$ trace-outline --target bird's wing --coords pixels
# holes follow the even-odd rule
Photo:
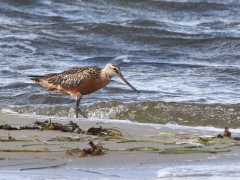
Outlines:
[[[56,85],[58,85],[69,88],[81,85],[86,79],[86,77],[94,74],[94,72],[102,70],[98,67],[94,66],[90,67],[91,66],[85,66],[87,67],[83,67],[73,68],[68,70],[61,73],[55,74],[53,76],[49,76],[47,80],[49,84],[50,83]]]
[[[61,77],[59,83],[60,86],[71,88],[72,87],[78,86],[82,84],[83,84],[84,80],[85,80],[86,74],[84,73],[81,73],[77,74],[66,74]]]

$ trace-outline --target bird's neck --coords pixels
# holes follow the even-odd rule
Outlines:
[[[108,73],[108,70],[105,68],[101,70],[101,78],[106,79],[108,79],[110,81],[113,76],[111,73]]]

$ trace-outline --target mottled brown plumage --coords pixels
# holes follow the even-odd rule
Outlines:
[[[101,68],[96,66],[88,66],[72,68],[61,73],[56,73],[48,74],[41,76],[30,76],[31,79],[35,81],[35,83],[46,88],[47,90],[56,92],[57,93],[69,94],[77,100],[76,105],[76,117],[78,117],[78,113],[79,111],[84,117],[88,117],[80,110],[79,106],[80,100],[82,96],[92,93],[106,86],[110,81],[113,76],[117,76],[123,80],[128,86],[132,88],[135,92],[139,93],[139,91],[134,88],[122,75],[120,71],[120,67],[116,64],[110,63],[105,66],[105,68]]]

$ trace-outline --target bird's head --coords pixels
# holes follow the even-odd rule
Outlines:
[[[104,69],[108,76],[111,78],[114,76],[118,76],[121,75],[120,67],[116,64],[114,63],[108,63],[105,67]]]
[[[104,70],[108,77],[111,78],[114,76],[117,76],[123,81],[132,89],[136,92],[139,93],[140,93],[137,89],[132,86],[123,76],[121,73],[120,68],[117,64],[113,63],[108,63],[103,70]]]

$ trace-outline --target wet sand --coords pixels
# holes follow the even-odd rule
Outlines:
[[[0,150],[0,170],[30,170],[46,168],[76,168],[85,169],[112,168],[148,166],[159,166],[166,167],[180,165],[194,165],[207,164],[218,165],[235,162],[238,158],[240,153],[239,142],[235,140],[227,138],[220,139],[211,137],[223,132],[223,130],[217,130],[186,127],[185,129],[176,125],[159,125],[134,123],[127,121],[123,124],[121,121],[107,120],[104,121],[91,119],[90,120],[82,119],[71,119],[80,126],[81,129],[86,130],[92,127],[115,128],[122,132],[122,136],[98,136],[66,132],[62,132],[58,130],[6,130],[0,129],[0,137],[1,141]],[[16,115],[6,115],[2,114],[0,117],[0,124],[7,124],[18,128],[21,126],[32,125],[37,120],[41,121],[50,120],[37,117],[24,117]],[[76,153],[72,155],[67,155],[65,151],[76,148],[82,149],[91,147],[87,144],[91,141],[97,145],[101,145],[104,149],[103,155],[97,156],[77,157]],[[205,144],[200,143],[197,138],[200,136],[213,138],[212,140]],[[54,118],[52,122],[58,122],[62,124],[68,124],[70,120],[68,119]],[[240,130],[232,130],[232,136],[239,137]],[[74,138],[78,141],[67,141],[67,137]],[[7,141],[9,135],[17,141]],[[172,152],[173,147],[182,150]],[[32,152],[11,152],[11,151],[30,151]]]

